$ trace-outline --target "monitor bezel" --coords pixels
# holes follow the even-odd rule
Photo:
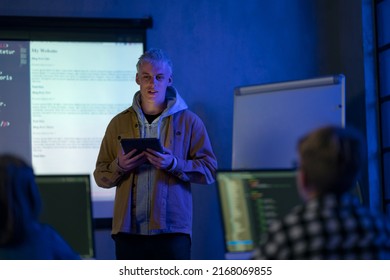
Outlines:
[[[95,240],[95,223],[93,213],[92,200],[91,179],[90,174],[40,174],[35,176],[35,181],[39,190],[39,180],[45,180],[45,179],[57,181],[62,179],[65,180],[69,180],[75,179],[79,180],[81,179],[86,182],[85,185],[85,189],[87,200],[86,199],[87,208],[89,219],[88,218],[90,232],[88,233],[89,239],[88,237],[89,243],[88,245],[89,249],[89,254],[84,254],[80,253],[80,256],[84,259],[94,259],[96,255]],[[41,195],[42,210],[43,212],[45,206]],[[62,233],[58,232],[60,235]],[[69,243],[69,241],[66,242]]]

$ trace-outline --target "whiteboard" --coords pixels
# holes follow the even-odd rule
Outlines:
[[[311,130],[320,126],[329,124],[345,126],[345,78],[342,74],[310,79],[240,87],[234,90],[232,169],[292,168],[296,162],[296,147],[298,139]]]

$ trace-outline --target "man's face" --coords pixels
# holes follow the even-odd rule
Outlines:
[[[139,86],[140,84],[141,98],[142,102],[147,103],[152,103],[156,105],[162,104],[165,100],[165,95],[167,87],[172,84],[172,79],[170,70],[168,66],[164,63],[156,63],[153,65],[149,63],[145,63],[140,66],[139,72],[136,75],[136,81]]]

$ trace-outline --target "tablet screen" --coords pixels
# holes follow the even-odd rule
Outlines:
[[[163,153],[163,149],[160,142],[158,138],[124,138],[122,139],[121,140],[121,144],[123,149],[126,154],[135,149],[138,151],[134,154],[134,156],[144,151],[148,148],[152,149],[158,152]]]

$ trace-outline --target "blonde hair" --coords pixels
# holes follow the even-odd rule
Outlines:
[[[354,128],[345,128],[334,126],[327,126],[318,129],[310,133],[298,141],[298,151],[300,159],[300,168],[306,175],[308,183],[315,187],[317,193],[321,194],[330,192],[340,194],[350,190],[356,183],[357,179],[360,174],[366,156],[364,139],[362,134]]]
[[[173,66],[172,62],[168,56],[160,49],[152,48],[140,56],[138,61],[136,65],[138,73],[140,70],[141,65],[145,63],[149,63],[153,65],[157,63],[165,63],[168,67],[171,75],[173,72]]]

